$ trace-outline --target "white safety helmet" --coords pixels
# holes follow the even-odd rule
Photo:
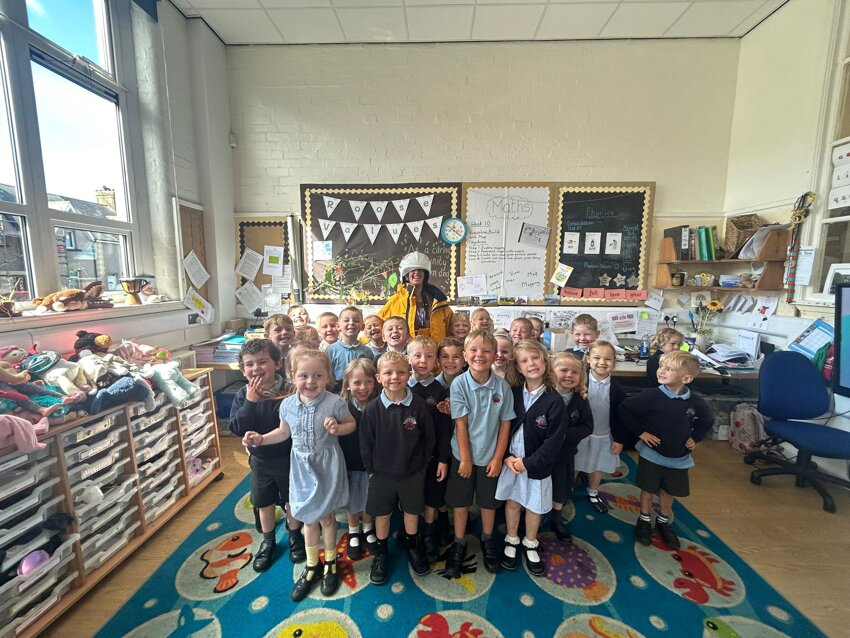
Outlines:
[[[415,251],[407,254],[401,259],[399,267],[400,275],[403,280],[413,270],[420,269],[425,271],[427,280],[431,270],[431,262],[428,256],[423,253]]]

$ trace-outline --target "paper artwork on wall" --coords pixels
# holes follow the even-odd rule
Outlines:
[[[432,231],[436,237],[439,237],[444,215],[436,218],[432,219],[425,220],[427,224]]]
[[[377,237],[382,227],[380,224],[364,224],[363,226],[370,240],[371,244],[374,244],[375,240]]]
[[[621,253],[622,233],[618,232],[606,233],[605,252],[606,255],[618,255]]]
[[[357,201],[349,200],[349,204],[356,221],[360,221],[359,220],[368,203],[364,201]]]
[[[387,202],[381,201],[371,201],[369,202],[376,217],[379,222],[381,221],[385,212],[386,212]]]
[[[393,241],[397,243],[400,236],[402,228],[404,227],[404,223],[396,223],[394,224],[387,224],[386,227],[390,234],[393,239]]]
[[[423,224],[422,220],[417,222],[408,222],[407,226],[415,238],[417,242],[420,240],[421,233],[423,228]]]
[[[592,254],[600,254],[601,232],[589,232],[585,234],[585,242],[584,253],[589,255]]]
[[[355,229],[357,228],[358,224],[346,222],[340,222],[341,227],[345,241],[348,242]]]
[[[323,239],[327,239],[329,234],[333,229],[336,223],[335,221],[327,220],[318,220]]]
[[[402,200],[391,200],[394,206],[401,219],[404,219],[409,205],[410,199],[404,199]]]
[[[425,212],[426,216],[430,215],[431,207],[433,202],[434,196],[433,194],[429,194],[429,195],[417,197],[417,201]]]
[[[579,254],[580,238],[580,232],[565,232],[563,235],[563,244],[564,248],[563,252],[566,254]]]
[[[339,199],[326,196],[323,196],[324,203],[326,212],[328,217],[330,217],[338,206],[341,200]]]

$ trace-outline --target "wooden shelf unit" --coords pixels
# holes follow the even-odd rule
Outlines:
[[[0,637],[35,638],[126,559],[190,501],[221,475],[221,451],[209,368],[184,369],[184,376],[201,388],[201,393],[180,408],[173,407],[158,393],[158,407],[147,413],[141,404],[130,404],[54,427],[38,439],[49,445],[44,460],[55,458],[48,475],[36,482],[35,488],[58,477],[59,481],[42,499],[63,496],[60,509],[76,519],[64,538],[74,538],[72,560],[62,559],[60,565],[29,577],[22,593],[14,586],[0,594],[0,611],[9,597],[19,599],[38,588],[38,581],[55,577],[60,582],[76,572],[71,588],[53,603],[41,602],[0,623]],[[91,506],[74,498],[87,479],[109,488],[100,505],[94,506],[93,515],[82,518]],[[14,469],[21,470],[37,462],[39,453],[21,454],[13,448],[0,449],[0,468],[17,462],[19,457],[28,457]],[[211,460],[207,473],[193,482],[187,452],[196,451],[199,458]],[[10,497],[0,485],[0,503]],[[84,545],[100,550],[84,555]],[[84,459],[94,471],[87,477]],[[124,493],[114,492],[124,485],[129,486]],[[9,520],[17,520],[28,508]],[[147,484],[156,486],[146,492]]]
[[[785,229],[777,229],[767,235],[757,258],[753,259],[687,260],[676,260],[676,252],[673,238],[665,237],[662,242],[661,255],[656,276],[656,287],[664,289],[697,291],[704,290],[731,292],[753,291],[768,292],[780,292],[783,288],[784,271],[790,232]],[[746,266],[759,262],[764,263],[764,268],[755,286],[751,288],[713,286],[709,287],[687,286],[672,286],[671,267],[675,266],[686,269],[690,266],[699,266],[701,271],[709,270],[713,267],[728,269],[733,265]]]

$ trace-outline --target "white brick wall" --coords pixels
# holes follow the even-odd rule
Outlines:
[[[232,47],[227,50],[232,120],[239,144],[234,160],[236,212],[300,211],[299,184],[311,182],[360,182],[530,180],[626,181],[651,180],[658,182],[657,212],[670,215],[700,213],[718,216],[723,208],[739,42],[731,40],[536,43],[308,46],[294,47]]]

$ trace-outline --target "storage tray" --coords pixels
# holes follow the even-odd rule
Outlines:
[[[144,498],[154,492],[164,483],[178,474],[178,469],[181,463],[180,459],[174,459],[160,472],[153,475],[142,483],[140,487],[140,492]]]
[[[107,431],[117,424],[123,422],[123,412],[116,412],[105,417],[94,423],[69,430],[61,435],[62,445],[65,447],[78,444],[87,439]]]
[[[85,540],[81,545],[81,550],[84,562],[88,560],[97,553],[103,551],[105,544],[122,534],[130,528],[131,521],[137,514],[137,510],[129,510],[97,534]]]
[[[34,581],[35,583],[21,595],[7,595],[5,600],[0,603],[0,626],[4,626],[45,594],[55,588],[57,582],[66,575],[68,566],[73,559],[73,555],[69,555],[41,578]]]
[[[68,470],[68,480],[73,492],[78,492],[77,488],[82,485],[87,481],[93,481],[99,485],[103,483],[103,478],[112,473],[112,470],[102,475],[101,473],[110,468],[114,469],[128,462],[127,451],[128,447],[128,443],[122,443],[113,448],[112,452],[103,457],[92,462],[80,464],[73,468]]]
[[[145,480],[158,471],[166,465],[178,455],[178,445],[176,444],[165,450],[161,457],[139,465],[138,467],[140,478],[141,480]]]
[[[130,498],[135,493],[137,474],[126,474],[119,477],[117,471],[112,479],[117,479],[120,481],[106,492],[102,501],[98,503],[86,504],[88,503],[75,504],[74,508],[78,519],[81,521],[86,521],[91,517],[106,511],[115,504],[119,502],[128,502]]]
[[[47,496],[51,492],[60,484],[60,477],[54,477],[39,485],[27,496],[21,500],[3,509],[0,509],[0,525],[4,524],[43,501]]]
[[[194,487],[200,483],[203,479],[210,475],[215,468],[219,465],[219,457],[214,457],[208,467],[204,468],[202,472],[198,474],[189,476],[189,483],[190,487]]]
[[[61,494],[50,498],[42,504],[35,513],[11,528],[7,529],[0,529],[0,548],[4,548],[37,525],[44,522],[48,516],[52,515],[58,511],[58,504],[62,502],[64,498]]]
[[[169,416],[170,406],[163,407],[149,415],[137,418],[131,420],[131,428],[134,434],[149,429],[165,419]]]
[[[166,450],[176,441],[177,436],[177,432],[169,432],[162,437],[150,446],[136,451],[136,460],[138,464]]]
[[[78,529],[80,536],[83,541],[89,538],[100,530],[116,516],[126,511],[128,506],[127,502],[121,502],[120,498],[118,503],[113,505],[101,514],[97,516],[92,517],[86,521],[78,525]]]
[[[167,399],[166,395],[160,392],[155,394],[154,401],[154,408],[149,413],[145,408],[143,403],[138,403],[130,409],[131,417],[139,416],[155,412],[165,404]]]
[[[47,477],[50,469],[56,462],[57,458],[46,458],[27,468],[16,469],[0,475],[0,502],[28,488],[36,485]]]
[[[14,567],[28,554],[38,549],[49,541],[51,537],[58,533],[51,530],[44,530],[25,544],[15,546],[14,553],[7,552],[0,566],[0,572],[5,572]]]
[[[21,635],[27,628],[60,600],[70,589],[72,584],[79,574],[75,571],[66,576],[56,587],[48,598],[34,607],[23,617],[9,624],[2,630],[0,630],[0,638],[4,638]]]
[[[53,442],[51,438],[46,441],[42,441],[48,446],[43,449],[25,453],[14,450],[11,453],[0,456],[0,474],[43,459],[51,455],[51,450]]]
[[[134,522],[110,545],[84,562],[84,568],[87,575],[99,567],[128,543],[140,526],[140,522]]]
[[[162,422],[158,422],[155,428],[143,431],[133,437],[135,447],[137,451],[144,448],[149,447],[154,444],[160,439],[175,425],[177,421],[176,417],[172,417]]]
[[[114,447],[121,440],[121,433],[118,429],[109,433],[102,440],[94,441],[88,444],[65,449],[65,454],[66,462],[69,468],[86,460],[90,460]]]
[[[211,409],[203,412],[198,413],[181,425],[184,438],[184,442],[188,438],[190,438],[207,425],[212,425],[211,415],[212,415]]]
[[[147,495],[143,500],[143,510],[146,511],[157,506],[178,488],[183,486],[177,486],[172,483],[172,479],[180,475],[176,474],[167,477],[167,480],[163,482],[160,487]]]
[[[48,574],[55,573],[61,570],[62,565],[66,564],[73,559],[73,544],[79,540],[79,534],[70,534],[46,562],[39,566],[25,577],[18,576],[0,586],[0,600],[4,603],[10,599],[14,599],[20,594],[30,589]]]
[[[149,510],[145,514],[145,520],[146,524],[150,524],[157,519],[173,506],[181,496],[184,490],[183,485],[174,491],[168,499],[160,504],[156,507]]]
[[[202,390],[202,393],[194,398],[185,406],[181,408],[181,418],[188,417],[195,413],[201,412],[209,409],[211,399]]]
[[[213,442],[216,434],[212,433],[198,443],[186,448],[185,453],[186,458],[189,459],[197,457],[201,455]]]

